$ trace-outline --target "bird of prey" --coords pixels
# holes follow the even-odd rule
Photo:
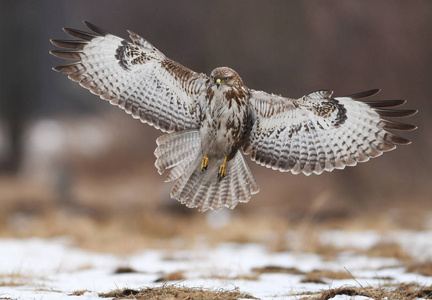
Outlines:
[[[377,89],[335,98],[331,90],[320,90],[295,99],[254,90],[246,87],[237,72],[227,67],[220,67],[213,70],[209,76],[195,72],[170,59],[139,35],[129,30],[131,42],[116,36],[88,22],[83,22],[92,33],[64,27],[67,34],[78,39],[66,40],[50,40],[54,45],[64,49],[50,51],[53,56],[76,62],[54,67],[55,71],[64,72],[71,79],[101,98],[123,109],[134,117],[166,133],[157,139],[156,158],[155,166],[160,174],[166,171],[166,182],[174,181],[171,197],[190,207],[205,211],[209,209],[217,211],[225,207],[233,209],[239,202],[248,202],[252,194],[258,193],[259,188],[243,156],[250,154],[251,159],[260,165],[284,172],[301,173],[308,175],[345,168],[378,156],[410,141],[387,130],[415,130],[416,126],[384,119],[382,117],[407,117],[415,114],[417,110],[398,110],[391,108],[404,104],[406,100],[385,100],[371,101],[363,99],[379,93]]]

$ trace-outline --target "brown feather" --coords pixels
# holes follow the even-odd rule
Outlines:
[[[64,32],[65,32],[71,36],[85,40],[89,41],[98,36],[90,33],[75,29],[67,28],[63,28]]]
[[[372,107],[394,107],[399,106],[406,103],[406,100],[378,100],[376,101],[364,101],[364,103],[365,103]]]
[[[351,98],[356,99],[364,98],[373,96],[379,93],[380,91],[380,89],[372,89],[367,91],[356,93],[344,96],[342,97],[347,97]]]
[[[385,136],[385,140],[389,141],[395,144],[406,145],[411,144],[411,141],[408,140],[404,138],[391,133],[386,133]]]
[[[81,50],[89,43],[88,41],[74,40],[65,40],[51,39],[50,42],[54,45],[61,48],[72,49],[77,50]]]
[[[385,109],[375,109],[376,112],[382,117],[409,117],[414,115],[419,111],[415,110],[403,110]]]
[[[389,120],[381,120],[379,124],[382,128],[387,129],[394,130],[407,131],[411,131],[417,129],[417,126],[409,124],[391,121]]]
[[[83,22],[87,28],[88,28],[94,32],[102,36],[104,36],[110,33],[103,29],[87,21],[83,21]]]
[[[60,65],[53,68],[53,70],[57,71],[58,72],[62,72],[65,74],[70,74],[78,72],[80,72],[82,66],[81,62],[75,62],[73,63],[64,65]]]
[[[49,53],[54,56],[60,58],[70,60],[80,60],[83,53],[84,52],[79,51],[75,51],[59,50],[51,50]]]

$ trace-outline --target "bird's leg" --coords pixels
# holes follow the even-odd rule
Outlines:
[[[202,157],[201,167],[201,171],[206,170],[207,170],[208,162],[209,160],[207,155],[204,155],[203,159]]]
[[[220,165],[218,174],[218,178],[224,178],[226,175],[226,170],[227,156],[225,156],[224,159],[223,163]]]

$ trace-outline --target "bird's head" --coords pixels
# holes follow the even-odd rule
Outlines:
[[[220,67],[213,70],[210,75],[212,84],[216,85],[217,89],[224,87],[224,86],[229,87],[239,87],[243,86],[243,82],[237,72],[230,68],[226,67]]]

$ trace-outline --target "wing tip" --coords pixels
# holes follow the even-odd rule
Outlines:
[[[415,125],[404,123],[392,121],[384,119],[382,119],[379,124],[383,129],[390,130],[408,131],[412,131],[417,129],[418,127]]]
[[[83,24],[89,29],[96,33],[100,34],[100,35],[104,36],[111,33],[94,24],[88,21],[84,20],[83,19]]]
[[[57,72],[61,72],[62,70],[61,66],[54,66],[56,67],[52,67],[52,71],[53,70]]]
[[[411,116],[412,116],[416,115],[419,111],[415,109],[411,110],[409,110],[411,113],[410,117]]]
[[[350,98],[357,99],[370,97],[378,94],[381,90],[381,89],[376,88],[378,89],[373,89],[365,91],[352,94],[347,95],[342,97],[346,98]]]
[[[375,108],[396,107],[405,104],[407,101],[403,99],[398,99],[394,100],[380,100],[362,101],[365,103],[374,108]]]
[[[49,53],[54,56],[60,58],[68,60],[80,60],[82,52],[81,51],[77,51],[71,50],[72,51],[66,50],[50,50]]]
[[[374,110],[382,117],[400,117],[398,118],[410,117],[416,114],[417,114],[418,110],[408,110],[388,109],[383,109],[375,108]]]
[[[89,43],[88,41],[78,40],[68,40],[54,39],[50,39],[51,44],[52,44],[57,47],[65,49],[78,50],[83,50],[84,47]]]
[[[400,136],[396,135],[392,133],[387,132],[384,137],[385,140],[397,145],[408,145],[412,143],[411,141],[407,139]]]
[[[95,38],[99,36],[92,33],[87,32],[76,29],[64,27],[62,28],[65,33],[69,35],[83,40],[90,41]]]

